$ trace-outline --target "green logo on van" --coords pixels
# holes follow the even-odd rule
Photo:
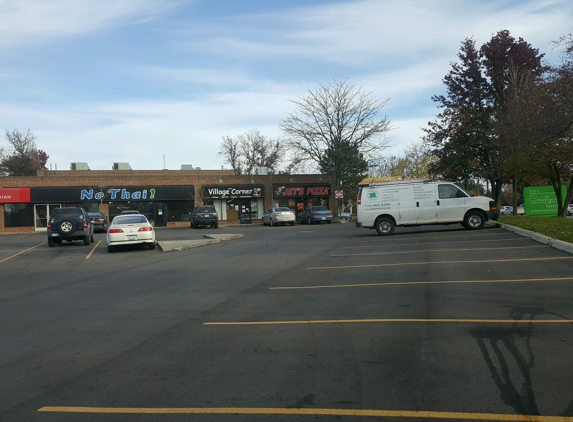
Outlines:
[[[378,195],[379,194],[375,191],[371,191],[370,193],[369,191],[369,199],[376,199]]]

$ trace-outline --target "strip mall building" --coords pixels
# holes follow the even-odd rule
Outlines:
[[[34,177],[0,177],[0,233],[45,231],[48,217],[55,207],[81,206],[90,212],[103,212],[110,220],[124,210],[135,209],[145,215],[158,227],[190,225],[188,221],[182,221],[182,216],[189,213],[197,205],[214,205],[218,211],[221,224],[234,224],[259,222],[266,209],[277,206],[284,206],[299,212],[309,205],[323,205],[330,207],[334,200],[329,177],[322,175],[275,175],[235,176],[232,170],[155,170],[149,171],[127,170],[71,170],[67,171],[41,171]]]

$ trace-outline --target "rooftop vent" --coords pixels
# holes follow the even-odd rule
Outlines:
[[[87,163],[83,162],[72,162],[70,165],[70,170],[74,171],[79,170],[90,170],[90,169]]]
[[[113,170],[132,170],[132,169],[129,164],[130,163],[113,163]]]

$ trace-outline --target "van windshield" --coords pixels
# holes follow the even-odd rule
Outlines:
[[[469,192],[460,186],[456,183],[455,184],[456,188],[457,187],[466,194],[466,195],[472,197],[477,195],[474,195]]]

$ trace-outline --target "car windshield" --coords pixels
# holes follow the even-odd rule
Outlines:
[[[198,213],[214,213],[216,212],[214,207],[198,207],[197,210]]]
[[[92,218],[102,218],[105,216],[101,213],[88,213],[89,217]]]
[[[127,215],[123,216],[118,216],[114,218],[113,223],[114,225],[123,224],[128,224],[147,223],[148,221],[144,215]]]
[[[278,212],[286,212],[291,211],[291,209],[286,207],[283,207],[279,208],[275,208],[275,211]]]

